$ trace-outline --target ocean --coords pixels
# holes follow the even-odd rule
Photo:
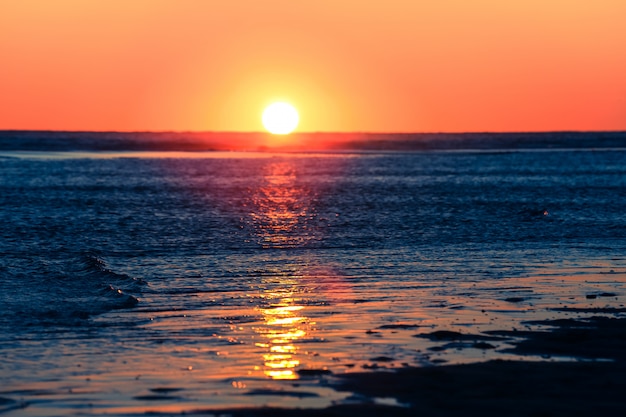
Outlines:
[[[524,329],[530,321],[623,307],[626,294],[626,133],[601,133],[348,136],[323,149],[260,149],[257,134],[143,134],[32,132],[0,132],[0,413],[32,416],[108,414],[141,415],[148,411],[175,412],[237,406],[317,407],[364,399],[331,389],[333,374],[515,357],[506,342],[439,344],[418,334],[440,329],[471,334],[503,329]],[[231,151],[227,144],[247,136],[249,151]],[[328,143],[333,143],[333,134],[316,134],[305,139]]]

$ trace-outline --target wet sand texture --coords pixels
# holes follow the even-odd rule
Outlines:
[[[271,408],[197,412],[201,415],[266,416],[496,416],[626,416],[626,318],[591,317],[587,319],[572,319],[535,322],[539,324],[556,327],[551,331],[505,332],[491,332],[503,336],[513,336],[521,338],[511,350],[521,354],[540,354],[546,357],[577,357],[576,361],[507,361],[497,360],[481,363],[402,369],[392,372],[368,372],[339,375],[335,388],[341,390],[350,391],[367,398],[395,398],[406,407],[395,407],[372,404],[339,405],[320,410],[291,410]]]

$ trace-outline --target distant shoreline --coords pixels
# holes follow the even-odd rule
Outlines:
[[[461,151],[465,150],[488,151],[559,149],[626,149],[626,131],[574,132],[483,133],[295,133],[288,136],[274,136],[267,133],[254,132],[248,133],[226,132],[120,132],[36,131],[0,130],[0,151],[70,152],[74,151],[97,152],[107,151],[142,152],[148,151],[161,152],[206,152],[217,151],[290,152],[401,151]]]

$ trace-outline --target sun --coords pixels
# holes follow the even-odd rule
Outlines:
[[[284,102],[275,102],[266,107],[262,116],[262,122],[267,131],[273,134],[284,135],[291,133],[297,126],[299,122],[299,115],[296,109],[291,104]]]

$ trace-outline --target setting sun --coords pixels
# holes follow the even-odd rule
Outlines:
[[[264,111],[262,117],[262,121],[264,126],[270,133],[283,135],[291,133],[297,126],[299,122],[299,115],[296,109],[290,104],[283,102],[275,102],[268,106]]]

